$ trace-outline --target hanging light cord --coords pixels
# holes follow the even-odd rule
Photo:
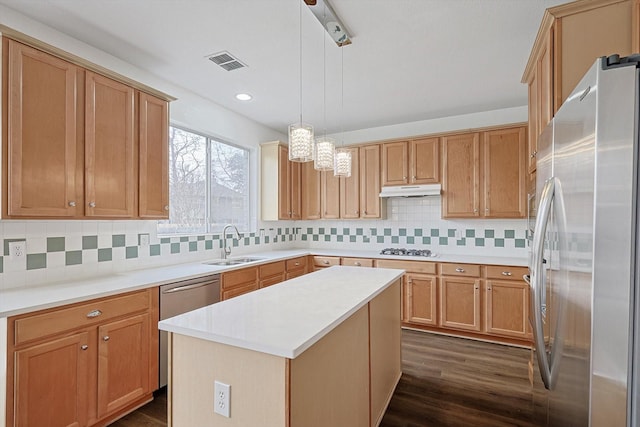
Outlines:
[[[300,108],[300,123],[302,126],[303,120],[303,85],[302,81],[303,77],[303,62],[302,58],[303,50],[302,45],[303,41],[302,28],[302,1],[300,0],[299,3],[299,26],[300,42],[299,46],[300,76],[300,102],[299,100]]]
[[[324,111],[323,113],[324,137],[326,138],[327,133],[326,128],[327,128],[326,123],[327,125],[326,114],[326,37],[324,37],[324,32],[322,32],[323,40],[323,107]],[[323,22],[326,22],[326,5],[323,1]]]
[[[340,120],[341,144],[342,148],[344,145],[344,46],[340,46],[341,52],[341,120]]]

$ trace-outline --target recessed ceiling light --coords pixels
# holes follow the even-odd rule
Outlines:
[[[252,97],[250,94],[244,93],[238,93],[240,94],[236,94],[236,99],[240,100],[241,101],[248,101],[252,99]]]

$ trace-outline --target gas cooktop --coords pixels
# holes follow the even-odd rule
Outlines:
[[[431,250],[427,249],[416,249],[394,248],[384,248],[379,254],[386,255],[408,256],[425,257],[432,257],[436,256]]]

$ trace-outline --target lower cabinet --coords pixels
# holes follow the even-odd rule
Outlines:
[[[532,335],[528,319],[529,295],[529,286],[522,280],[522,276],[527,273],[527,268],[491,266],[487,268],[486,295],[485,299],[486,303],[486,330],[487,334],[524,339],[531,339]]]
[[[158,305],[156,288],[126,294],[13,317],[8,321],[8,362],[7,425],[24,427],[57,426],[80,426],[105,425],[153,398],[152,393],[158,386]]]
[[[440,277],[440,326],[452,329],[475,331],[481,331],[480,300],[480,279],[461,277]]]
[[[336,265],[340,265],[341,259],[340,257],[326,256],[313,256],[313,271],[317,271],[321,269],[330,267]]]
[[[290,259],[286,261],[286,279],[288,280],[297,277],[301,276],[307,273],[307,256],[302,256],[296,258]]]
[[[278,261],[259,266],[259,287],[262,288],[276,284],[281,282],[285,280],[285,261]]]
[[[259,289],[258,267],[253,266],[222,273],[221,278],[221,300],[225,300]]]
[[[404,277],[405,282],[404,315],[403,321],[417,324],[437,326],[437,277],[428,275],[413,273],[407,273]]]

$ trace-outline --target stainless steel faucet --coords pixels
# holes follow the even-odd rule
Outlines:
[[[227,245],[227,229],[232,227],[235,231],[237,238],[240,239],[241,235],[238,230],[236,226],[231,224],[227,224],[223,229],[223,259],[226,259],[230,254],[231,256],[231,247]]]

